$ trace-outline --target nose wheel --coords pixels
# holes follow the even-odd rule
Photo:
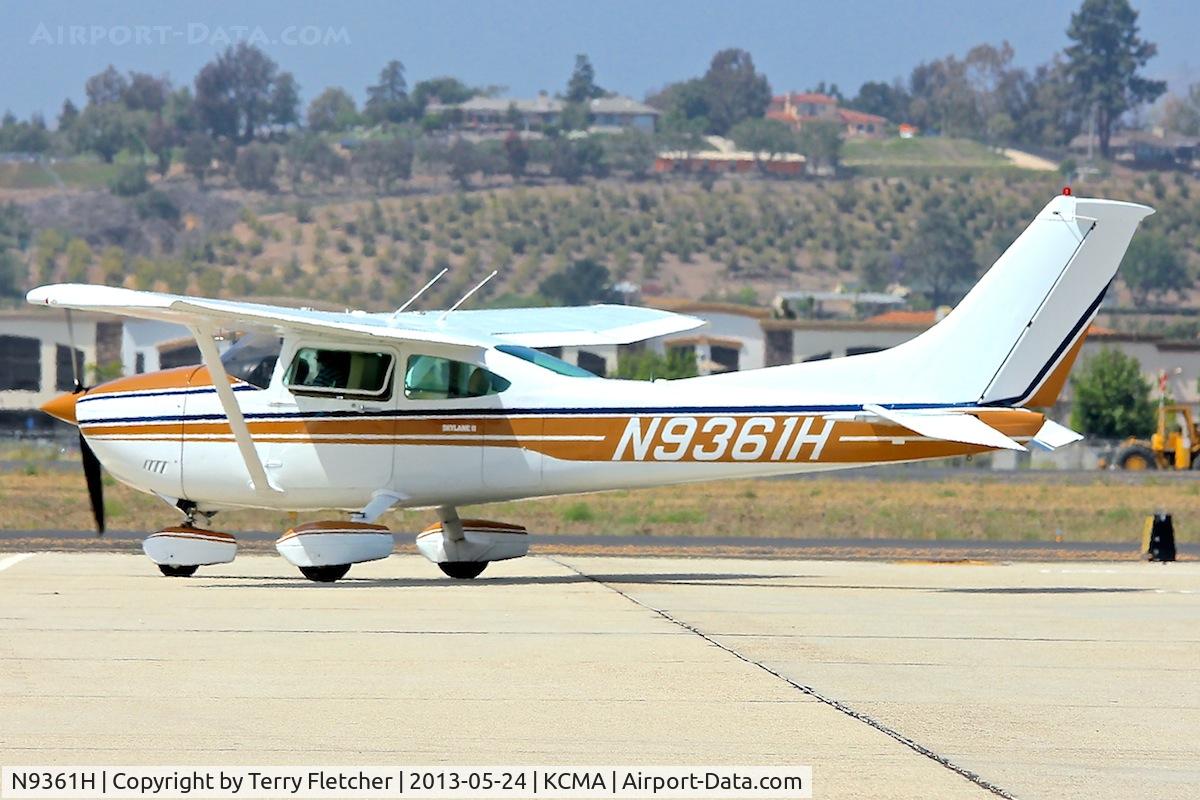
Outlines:
[[[182,565],[160,564],[158,566],[163,575],[169,577],[191,577],[197,570],[199,565]]]

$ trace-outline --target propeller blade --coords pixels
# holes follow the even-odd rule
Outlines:
[[[105,530],[105,517],[101,468],[101,463],[81,433],[79,438],[83,469],[85,477],[92,510],[97,526],[98,535],[102,535]]]

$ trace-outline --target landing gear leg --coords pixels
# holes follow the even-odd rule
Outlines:
[[[456,543],[461,543],[465,541],[464,526],[455,506],[438,506],[437,511],[441,524],[442,530],[447,540]]]
[[[465,544],[466,540],[463,522],[454,506],[440,506],[437,510],[441,523],[442,531],[447,543],[446,548],[447,552],[451,553]],[[452,578],[460,580],[467,580],[476,578],[483,572],[489,562],[485,561],[445,561],[437,563],[443,573]]]
[[[210,524],[212,519],[216,513],[215,511],[205,512],[198,509],[195,502],[188,500],[179,500],[175,505],[178,510],[183,514],[184,520],[180,527],[187,528],[195,528],[197,515],[203,517],[205,524]]]

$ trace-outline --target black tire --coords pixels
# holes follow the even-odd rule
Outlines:
[[[173,577],[190,577],[198,570],[198,565],[188,565],[190,566],[177,565],[159,564],[159,569],[164,576]]]
[[[1195,454],[1193,458],[1190,468],[1191,470],[1200,471],[1200,454]]]
[[[455,579],[464,580],[474,579],[482,573],[487,566],[489,562],[476,562],[461,561],[457,562],[443,562],[438,564],[439,568],[448,576]]]
[[[1123,470],[1137,471],[1157,469],[1158,465],[1153,450],[1143,445],[1134,444],[1119,450],[1114,460],[1117,467]]]
[[[343,565],[335,565],[304,567],[299,568],[303,575],[311,581],[325,583],[332,583],[344,577],[350,569],[350,564]]]

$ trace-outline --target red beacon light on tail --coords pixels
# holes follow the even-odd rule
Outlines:
[[[1065,186],[1062,191],[1062,196],[1072,196],[1072,191],[1070,186]]]

